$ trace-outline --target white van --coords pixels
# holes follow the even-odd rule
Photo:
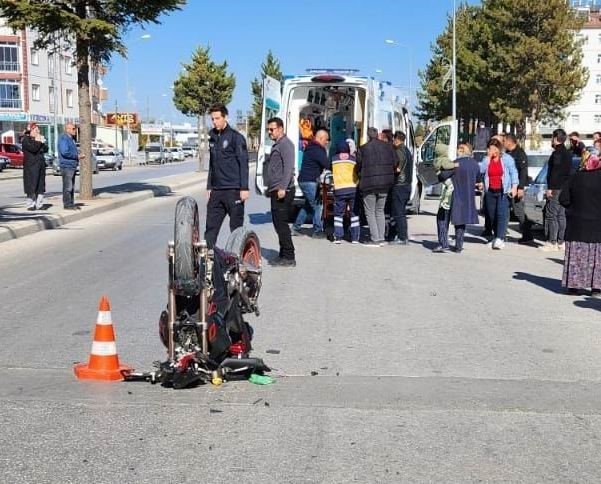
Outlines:
[[[401,98],[401,92],[389,83],[378,81],[372,78],[355,76],[356,71],[343,71],[333,70],[313,71],[306,75],[286,78],[282,86],[280,82],[268,76],[263,82],[263,114],[256,174],[256,188],[258,193],[266,193],[262,173],[264,160],[269,156],[272,143],[267,134],[266,120],[274,116],[282,118],[286,132],[296,148],[295,175],[297,179],[302,162],[303,150],[308,130],[322,127],[327,128],[330,134],[330,156],[334,154],[333,150],[339,140],[352,138],[358,147],[367,142],[367,127],[374,127],[381,131],[385,129],[404,131],[407,136],[407,146],[414,155],[415,163],[415,145],[413,127],[405,101]],[[407,209],[418,213],[421,197],[421,188],[414,169],[412,188],[412,197]],[[302,191],[296,186],[296,202],[302,202]]]

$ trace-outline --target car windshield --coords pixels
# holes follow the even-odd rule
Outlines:
[[[542,167],[546,164],[549,159],[550,155],[542,154],[529,154],[531,155],[527,155],[528,159],[528,166],[531,167]]]
[[[159,146],[146,146],[145,151],[148,152],[159,152],[161,151],[161,147]]]
[[[113,150],[98,150],[98,152],[96,154],[100,156],[114,156],[115,154]]]
[[[534,183],[539,185],[546,184],[547,182],[547,176],[548,164],[544,164],[544,165],[538,174],[536,178]]]

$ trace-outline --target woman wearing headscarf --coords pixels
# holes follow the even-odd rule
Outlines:
[[[27,209],[31,211],[43,209],[45,188],[45,179],[46,165],[44,155],[48,150],[48,146],[43,137],[37,124],[32,123],[22,138],[22,145],[24,156],[23,172],[24,190],[27,197]]]
[[[599,297],[601,290],[601,164],[599,156],[594,154],[589,156],[582,170],[574,174],[564,183],[559,199],[560,204],[566,208],[566,219],[567,217],[564,269],[562,284],[570,294],[577,294],[582,290],[590,288],[593,296]]]

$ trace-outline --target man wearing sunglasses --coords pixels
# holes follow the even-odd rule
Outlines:
[[[282,119],[275,117],[268,120],[268,132],[270,139],[275,142],[272,146],[267,169],[267,175],[268,193],[271,200],[271,209],[273,224],[278,236],[280,249],[278,257],[269,263],[274,266],[291,267],[296,266],[295,251],[288,222],[289,214],[291,210],[295,194],[294,181],[295,148],[292,142],[285,134]]]

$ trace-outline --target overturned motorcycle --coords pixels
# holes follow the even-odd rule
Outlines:
[[[192,197],[184,197],[176,204],[174,239],[168,246],[169,277],[167,310],[162,312],[159,322],[159,336],[167,349],[168,359],[163,362],[155,362],[153,371],[142,373],[132,372],[125,377],[126,381],[149,381],[178,389],[211,381],[217,385],[224,380],[236,380],[249,378],[253,374],[262,374],[270,370],[261,359],[250,356],[253,329],[243,318],[243,314],[252,313],[259,315],[257,302],[261,287],[261,253],[259,239],[253,231],[243,227],[234,230],[229,237],[223,250],[218,248],[210,249],[199,237],[199,225],[198,206]]]

